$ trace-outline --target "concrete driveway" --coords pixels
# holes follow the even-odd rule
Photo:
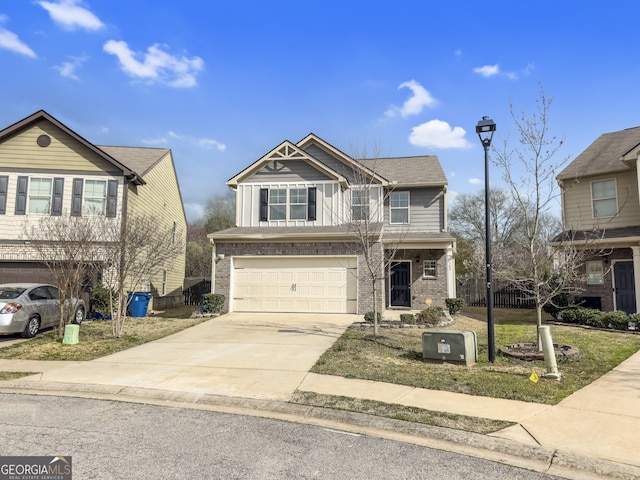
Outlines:
[[[348,326],[361,318],[355,315],[324,314],[230,313],[213,319],[165,338],[89,362],[79,362],[22,379],[23,381],[90,385],[110,387],[129,387],[250,398],[287,401],[323,352],[337,340]]]

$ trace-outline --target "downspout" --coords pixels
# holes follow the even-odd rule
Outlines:
[[[124,176],[122,207],[122,213],[120,237],[119,241],[120,245],[120,260],[118,269],[119,281],[120,285],[124,285],[124,280],[126,253],[126,246],[122,242],[126,234],[128,211],[129,207],[128,198],[129,180]]]

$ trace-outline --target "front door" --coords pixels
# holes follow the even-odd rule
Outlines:
[[[614,273],[616,309],[629,313],[636,313],[635,283],[634,282],[634,270],[632,261],[623,261],[614,263]]]
[[[411,265],[410,261],[401,261],[397,262],[392,262],[390,269],[390,306],[395,307],[411,307]]]

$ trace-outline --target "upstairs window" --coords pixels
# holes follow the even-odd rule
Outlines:
[[[260,189],[260,206],[259,215],[260,221],[298,220],[309,221],[316,221],[316,187],[310,187],[308,188],[264,188]]]
[[[28,213],[39,214],[49,214],[51,210],[52,191],[53,179],[49,178],[31,178],[29,186]]]
[[[287,189],[269,189],[269,220],[286,220]]]
[[[85,183],[83,208],[82,213],[85,215],[105,215],[107,199],[107,182],[104,180],[86,180]]]
[[[409,224],[409,192],[391,192],[389,204],[390,206],[390,224]]]
[[[352,221],[361,221],[368,220],[370,216],[370,191],[363,189],[362,190],[354,189],[351,194]]]
[[[617,211],[616,182],[614,178],[609,180],[591,182],[591,187],[593,211],[593,218],[603,218],[616,216]]]

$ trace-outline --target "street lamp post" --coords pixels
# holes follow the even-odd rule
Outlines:
[[[495,122],[485,115],[476,125],[476,131],[484,149],[485,171],[485,235],[486,257],[487,307],[488,349],[489,362],[495,363],[495,342],[493,312],[493,296],[492,273],[491,242],[490,211],[489,170],[488,153],[496,127]]]

